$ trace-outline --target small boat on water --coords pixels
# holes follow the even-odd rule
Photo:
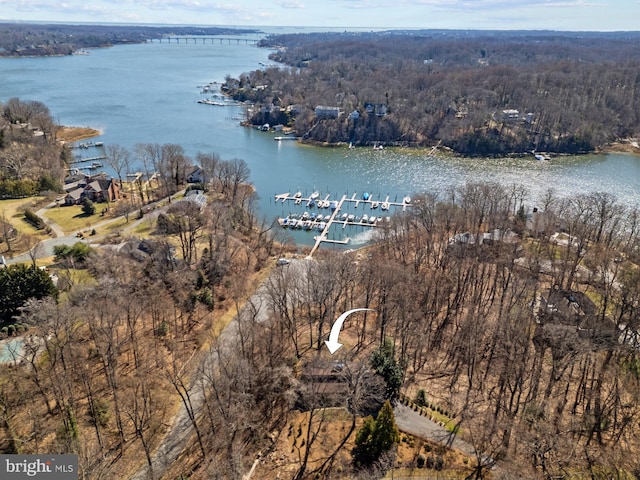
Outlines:
[[[370,196],[368,192],[364,192],[362,196],[363,200],[367,201],[367,199],[368,201]]]
[[[317,191],[315,191],[310,195],[310,199],[314,200],[319,197],[319,192]]]
[[[377,220],[376,216],[372,215],[369,218],[369,224],[375,224]]]
[[[299,191],[294,194],[294,198],[299,199],[297,198],[301,198],[302,194],[302,193],[303,192]]]
[[[349,214],[347,218],[347,221],[350,222],[354,222],[355,218],[355,215],[353,214]]]
[[[362,224],[363,223],[367,223],[369,219],[368,215],[366,214],[364,214],[361,219]]]
[[[306,210],[302,215],[302,220],[306,220],[309,219],[310,215],[308,211],[307,213]]]
[[[340,218],[342,221],[346,221],[348,217],[348,214],[347,213],[343,213]]]
[[[409,196],[405,196],[403,199],[403,203],[408,204],[412,203],[411,202],[411,198]]]
[[[373,201],[371,204],[371,208],[374,209],[378,208],[379,204],[379,202],[377,201]]]
[[[336,210],[338,206],[338,202],[334,200],[334,201],[331,202],[331,208],[332,210]]]
[[[288,217],[284,217],[286,218],[279,218],[278,221],[279,225],[284,228],[288,228],[290,220]]]
[[[388,210],[390,206],[390,203],[386,201],[382,203],[380,207],[383,210]]]

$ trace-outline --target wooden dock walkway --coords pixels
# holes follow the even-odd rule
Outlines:
[[[77,164],[106,159],[107,157],[104,155],[100,155],[102,156],[86,157],[82,158],[78,157],[74,160],[69,163],[73,164]]]
[[[314,237],[315,242],[308,257],[312,257],[322,243],[338,244],[347,245],[350,239],[347,237],[342,240],[328,239],[328,233],[334,223],[341,224],[344,230],[347,225],[352,226],[377,227],[378,219],[374,222],[369,222],[364,220],[356,221],[345,219],[344,220],[336,218],[341,211],[345,203],[351,203],[356,209],[360,204],[369,206],[374,212],[378,207],[381,211],[388,212],[392,207],[401,208],[403,212],[411,205],[411,199],[407,196],[403,197],[401,202],[389,200],[390,195],[387,195],[384,201],[375,199],[367,194],[365,198],[358,198],[355,191],[350,198],[345,194],[338,200],[331,200],[331,195],[327,194],[322,200],[317,192],[307,197],[303,195],[299,192],[293,195],[289,192],[275,195],[275,204],[279,201],[283,203],[293,201],[295,205],[302,206],[309,208],[315,205],[320,205],[330,203],[332,211],[330,218],[326,223],[320,234]]]

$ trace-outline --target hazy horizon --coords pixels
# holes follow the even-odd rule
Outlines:
[[[233,3],[221,3],[215,0],[97,0],[87,4],[84,0],[0,0],[0,21],[14,23],[77,23],[100,24],[224,26],[231,27],[290,27],[372,29],[501,30],[593,31],[597,32],[638,31],[637,20],[640,16],[640,0],[368,0],[328,0],[321,2],[306,0],[237,0]]]

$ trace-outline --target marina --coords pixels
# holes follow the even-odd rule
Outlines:
[[[301,213],[291,213],[286,216],[278,218],[279,225],[284,228],[320,231],[320,234],[313,237],[315,242],[309,255],[311,257],[322,243],[347,245],[350,240],[348,236],[338,240],[327,237],[333,225],[341,226],[343,231],[347,226],[378,227],[391,220],[388,214],[390,209],[399,209],[403,212],[411,206],[411,198],[407,196],[403,197],[401,201],[397,201],[397,197],[392,201],[389,194],[383,199],[376,199],[366,191],[360,196],[354,192],[350,197],[345,193],[339,200],[331,199],[330,193],[322,198],[319,192],[315,191],[307,197],[299,191],[293,194],[289,192],[275,195],[275,204],[279,201],[283,204],[292,202],[294,206],[300,206],[306,209]],[[369,213],[365,213],[361,216],[346,212],[348,206],[356,210],[361,205],[363,210],[369,208]],[[324,214],[327,208],[330,213]],[[318,211],[309,211],[314,209]]]
[[[242,107],[225,108],[198,104],[194,101],[204,97],[213,98],[226,74],[236,77],[262,63],[268,63],[269,50],[232,45],[217,49],[164,43],[152,45],[129,45],[91,51],[91,55],[80,56],[7,59],[2,62],[5,81],[2,92],[4,102],[12,98],[34,98],[33,88],[37,85],[38,100],[46,104],[63,125],[94,126],[102,135],[81,142],[102,142],[106,145],[121,145],[133,153],[137,143],[175,143],[183,146],[188,157],[195,158],[199,152],[214,152],[227,159],[236,158],[246,160],[258,198],[259,214],[269,219],[284,217],[290,212],[302,211],[305,205],[274,203],[274,193],[302,190],[307,198],[316,188],[332,193],[337,200],[347,191],[349,199],[355,189],[372,193],[378,202],[377,215],[386,216],[381,208],[387,192],[400,203],[404,192],[413,196],[424,191],[444,195],[468,182],[492,182],[505,186],[522,185],[526,190],[525,208],[539,207],[547,190],[552,187],[561,198],[586,192],[611,191],[624,206],[636,207],[640,200],[640,156],[617,153],[554,157],[552,161],[537,161],[533,154],[516,158],[484,158],[472,160],[441,153],[442,147],[435,151],[386,147],[381,151],[374,151],[372,147],[330,148],[291,141],[274,141],[274,135],[238,125],[245,113]],[[335,222],[328,237],[350,234],[350,248],[377,230],[360,226],[342,228]],[[297,245],[312,248],[317,231],[287,230]],[[340,221],[343,214],[363,215],[362,204],[356,210],[351,203],[346,203],[336,220]],[[103,153],[98,147],[71,151],[92,157]],[[130,168],[133,172],[146,170],[135,154]],[[112,176],[116,174],[106,160],[95,160],[104,163],[102,169]],[[199,93],[212,80],[216,80],[208,94]],[[127,82],[122,81],[122,65],[128,65]],[[177,121],[167,121],[168,115]]]

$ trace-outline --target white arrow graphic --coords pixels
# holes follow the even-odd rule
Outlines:
[[[331,329],[329,340],[324,342],[332,355],[342,346],[342,344],[338,342],[340,331],[345,320],[349,315],[355,312],[362,311],[376,311],[368,308],[358,308],[347,311],[339,316],[336,320]]]

